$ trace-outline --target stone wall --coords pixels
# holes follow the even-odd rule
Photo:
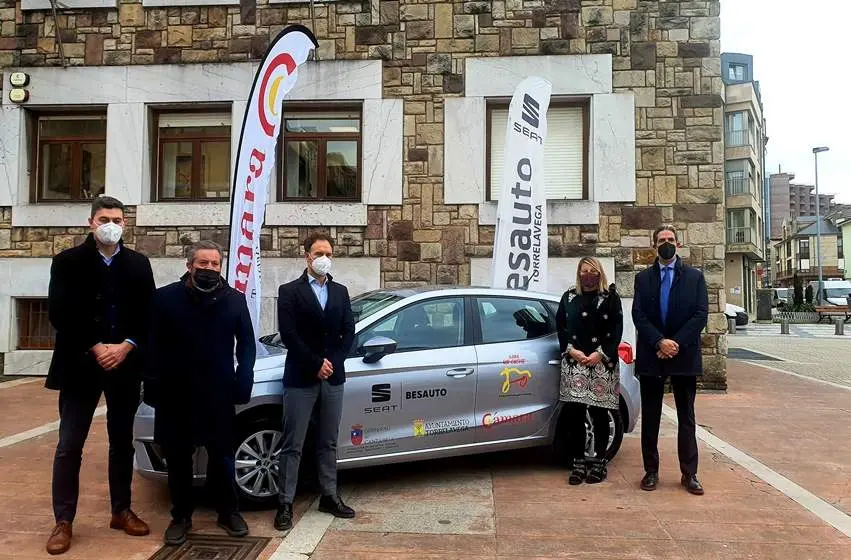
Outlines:
[[[494,228],[478,225],[478,207],[443,204],[443,99],[464,94],[464,60],[478,56],[609,53],[613,56],[614,92],[634,91],[636,106],[636,204],[602,203],[599,226],[550,226],[550,256],[596,255],[615,258],[617,283],[624,294],[631,295],[633,274],[653,261],[649,234],[661,222],[671,222],[681,229],[688,260],[705,271],[710,290],[710,322],[703,343],[707,373],[703,386],[726,389],[725,362],[724,275],[722,99],[719,1],[591,0],[482,0],[465,2],[382,0],[317,4],[313,15],[308,4],[274,4],[241,2],[241,7],[200,7],[144,9],[138,0],[120,0],[119,10],[61,10],[57,21],[49,11],[21,12],[20,2],[0,0],[0,66],[37,66],[61,64],[57,35],[61,38],[67,65],[111,65],[258,60],[273,37],[288,23],[301,23],[313,29],[320,43],[318,59],[383,59],[384,97],[404,98],[404,196],[402,206],[369,208],[367,227],[332,228],[343,256],[379,256],[384,286],[470,282],[470,257],[491,256]],[[7,210],[0,225],[0,256],[46,256],[79,241],[80,229],[13,228]],[[213,228],[130,228],[128,241],[152,256],[179,256],[184,245],[199,238],[226,239],[227,232]],[[295,256],[307,228],[277,228],[263,228],[264,256]]]

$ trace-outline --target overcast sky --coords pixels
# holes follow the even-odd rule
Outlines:
[[[828,146],[830,151],[819,155],[819,192],[837,194],[837,202],[851,203],[851,184],[846,171],[851,165],[851,112],[848,101],[851,91],[849,75],[843,54],[851,37],[847,25],[851,18],[851,2],[844,0],[721,0],[721,51],[751,54],[754,58],[754,79],[760,82],[768,134],[766,174],[776,173],[779,164],[783,171],[795,174],[795,182],[814,184],[813,146]]]

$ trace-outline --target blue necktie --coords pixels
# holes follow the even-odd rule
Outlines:
[[[662,271],[663,276],[662,281],[660,299],[660,307],[662,320],[663,324],[666,323],[668,311],[669,301],[672,279],[671,268],[665,267]]]

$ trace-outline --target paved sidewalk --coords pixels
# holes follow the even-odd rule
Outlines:
[[[726,456],[701,443],[701,479],[708,492],[703,498],[689,495],[679,486],[674,423],[665,419],[659,444],[662,457],[661,487],[653,493],[637,489],[642,473],[638,434],[628,434],[604,484],[568,487],[566,472],[553,465],[544,449],[505,453],[342,472],[341,479],[347,501],[359,511],[355,520],[333,520],[315,511],[304,517],[315,496],[300,496],[297,511],[300,522],[282,548],[311,553],[310,560],[351,559],[389,560],[462,558],[491,560],[560,558],[593,559],[753,559],[798,560],[851,559],[851,539]],[[848,514],[851,459],[847,443],[851,437],[851,392],[732,361],[729,365],[729,394],[699,394],[697,406],[698,421],[713,433]],[[159,547],[168,519],[168,497],[164,486],[135,478],[134,509],[152,524],[152,536],[136,539],[108,529],[108,493],[106,481],[106,435],[103,417],[94,422],[84,459],[81,500],[72,549],[62,559],[148,559]],[[46,558],[43,547],[53,521],[50,511],[50,474],[56,431],[0,448],[0,560]],[[7,403],[30,403],[32,424],[14,424],[16,430],[27,430],[55,419],[55,393],[44,397],[29,384],[0,390],[0,422],[18,420],[15,415],[3,415]],[[272,512],[246,513],[253,535],[273,537],[260,559],[305,560],[308,556],[276,551],[283,542],[271,526]],[[195,531],[221,535],[210,510],[197,512]]]

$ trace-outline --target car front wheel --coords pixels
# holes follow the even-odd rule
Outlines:
[[[275,426],[273,422],[259,420],[239,427],[235,456],[235,480],[240,503],[245,506],[265,507],[274,505],[277,501],[280,476],[279,471],[279,457],[282,447],[282,435],[279,425]]]

